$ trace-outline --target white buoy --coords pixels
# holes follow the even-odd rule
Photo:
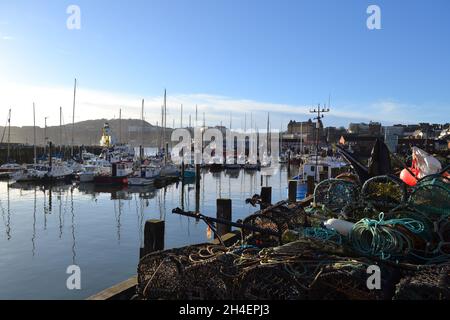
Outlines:
[[[354,225],[355,224],[344,220],[336,219],[328,219],[324,224],[324,226],[328,229],[337,231],[340,234],[344,236],[349,236],[350,233]]]

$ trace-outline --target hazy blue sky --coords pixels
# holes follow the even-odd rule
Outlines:
[[[273,126],[278,127],[290,119],[307,120],[309,107],[314,104],[327,102],[331,93],[332,110],[325,122],[329,125],[346,125],[351,121],[377,120],[387,124],[395,122],[450,122],[450,0],[423,1],[339,0],[278,1],[250,0],[153,0],[105,1],[101,0],[41,1],[0,0],[0,126],[5,122],[8,106],[13,107],[13,124],[32,124],[31,105],[36,102],[40,125],[47,114],[50,124],[58,124],[58,107],[63,106],[65,123],[71,121],[71,88],[74,76],[80,80],[76,120],[117,117],[119,107],[123,108],[124,117],[139,117],[140,98],[146,98],[146,119],[152,123],[157,122],[164,88],[168,90],[169,124],[173,117],[179,123],[179,107],[182,102],[187,113],[193,114],[195,104],[205,113],[208,124],[228,123],[231,111],[235,128],[241,126],[245,113],[252,113],[261,128],[268,111],[272,114]],[[371,3],[381,7],[382,30],[369,30],[366,26],[367,8]],[[66,29],[67,8],[72,3],[81,8],[81,30]]]

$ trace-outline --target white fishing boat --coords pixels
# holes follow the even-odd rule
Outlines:
[[[60,164],[51,166],[43,164],[38,164],[34,165],[29,165],[26,169],[16,172],[11,175],[11,179],[17,182],[25,182],[29,181],[44,182],[51,182],[63,180],[67,180],[71,179],[73,174],[73,170],[64,165]]]
[[[23,166],[20,165],[15,163],[7,163],[0,166],[0,173],[12,173],[18,171],[23,170]]]
[[[161,170],[159,167],[150,165],[144,165],[142,166],[141,166],[139,171],[137,175],[132,176],[128,178],[128,185],[137,186],[144,186],[153,184],[155,179],[160,176]]]
[[[98,166],[92,165],[86,165],[82,168],[84,169],[78,174],[80,183],[84,183],[93,182],[96,174],[98,173]]]

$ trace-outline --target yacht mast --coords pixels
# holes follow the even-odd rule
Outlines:
[[[63,142],[62,141],[62,108],[60,105],[59,124],[59,140],[60,150],[61,152]]]
[[[33,140],[34,158],[34,164],[36,164],[37,160],[36,140],[36,132],[35,115],[35,104],[33,101]]]
[[[141,144],[139,148],[139,153],[140,159],[142,162],[144,155],[144,128],[145,124],[144,117],[144,103],[145,103],[144,99],[142,99],[141,114],[141,138]]]
[[[164,97],[164,121],[163,138],[163,146],[165,151],[164,158],[164,162],[165,166],[167,162],[167,157],[166,157],[168,150],[166,150],[165,140],[167,121],[167,113],[166,96],[166,90],[165,88]]]
[[[9,162],[10,158],[10,132],[11,116],[11,109],[9,109],[8,122],[8,137],[7,154],[7,162]]]
[[[119,144],[123,143],[122,142],[122,116],[121,109],[119,109]]]
[[[181,115],[180,124],[180,128],[183,128],[183,104],[181,104]]]
[[[74,154],[74,128],[75,112],[76,96],[77,80],[75,77],[74,88],[73,105],[72,123],[72,129],[71,146],[71,155],[73,158]]]

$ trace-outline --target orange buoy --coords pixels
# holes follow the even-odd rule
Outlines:
[[[405,183],[410,186],[415,186],[417,183],[417,178],[412,175],[407,169],[403,169],[400,174],[400,179]],[[415,175],[416,173],[414,169],[410,169]]]

